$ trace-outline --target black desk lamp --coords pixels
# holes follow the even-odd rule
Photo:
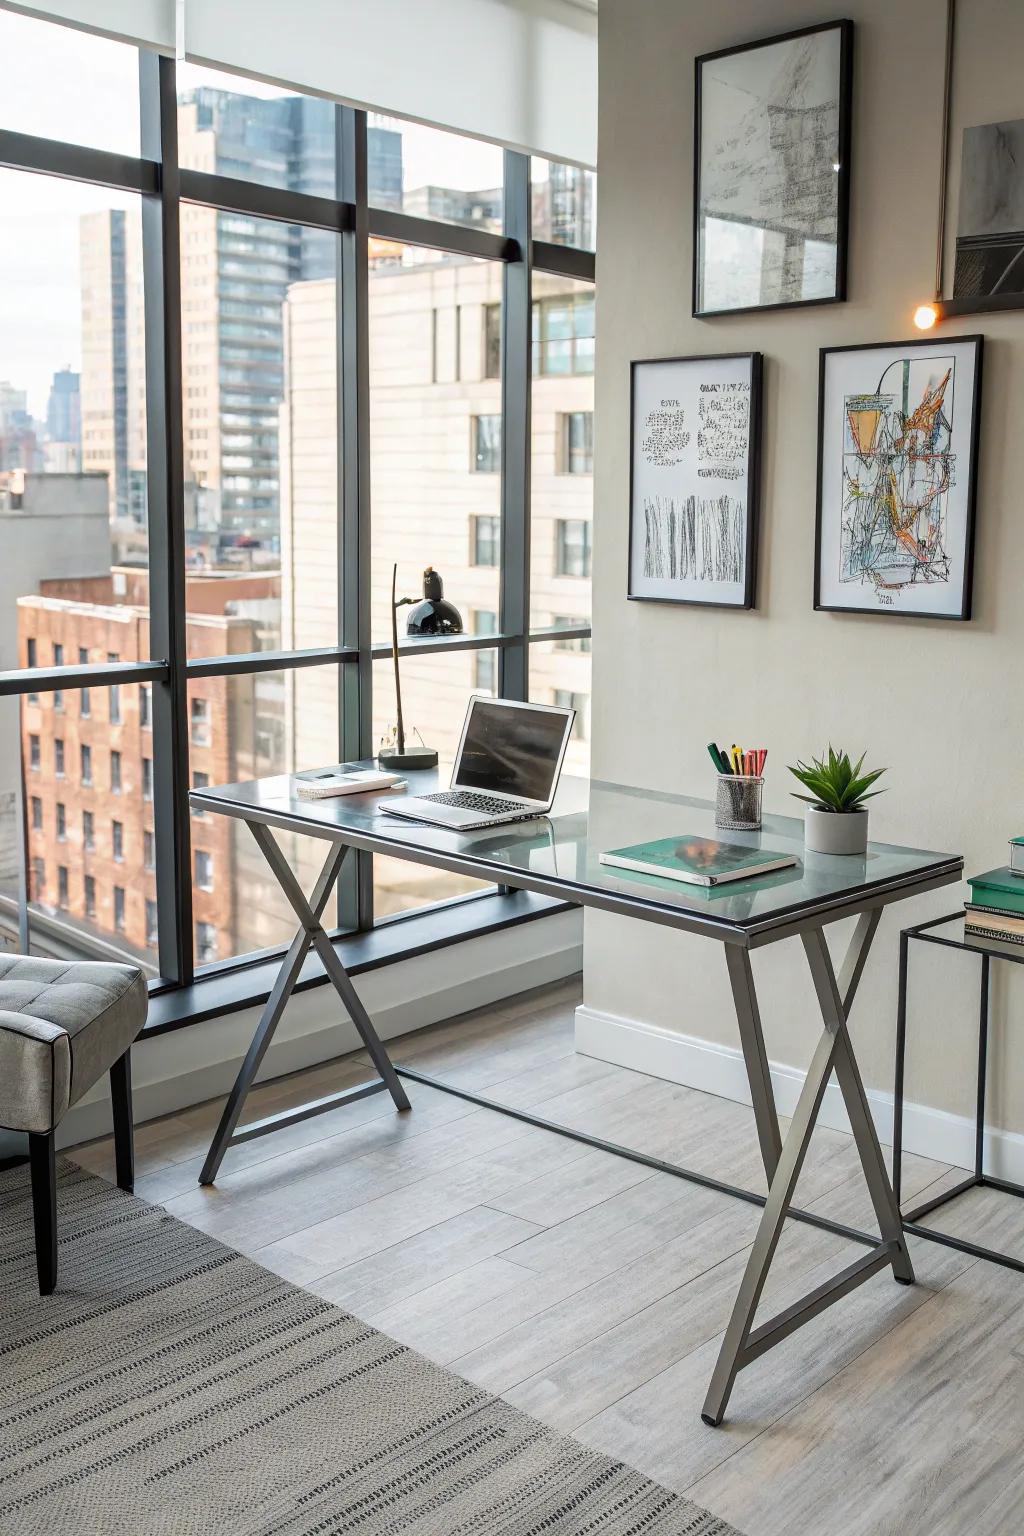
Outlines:
[[[395,751],[381,751],[378,755],[379,765],[385,769],[399,771],[435,767],[438,761],[438,751],[423,746],[406,748],[406,742],[400,680],[397,611],[400,606],[413,605],[406,621],[406,634],[412,637],[454,636],[463,633],[462,617],[456,607],[444,598],[442,577],[430,566],[423,573],[423,594],[420,600],[407,597],[397,599],[397,562],[393,567],[392,594],[392,652],[395,680],[397,715],[397,742]]]

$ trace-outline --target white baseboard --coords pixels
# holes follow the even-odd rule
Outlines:
[[[373,970],[357,980],[356,988],[384,1041],[578,973],[582,968],[582,915],[569,910]],[[140,1123],[228,1093],[259,1018],[259,1009],[246,1009],[140,1042],[132,1051],[134,1115]],[[321,986],[293,996],[258,1075],[259,1081],[323,1063],[362,1046],[332,987]],[[61,1148],[108,1134],[112,1126],[106,1079],[68,1112],[57,1131]]]
[[[575,1014],[575,1048],[583,1054],[745,1104],[751,1101],[741,1050],[580,1005]],[[905,1099],[903,1141],[905,1151],[969,1169],[974,1166],[975,1134],[974,1120]],[[985,1135],[985,1169],[995,1176],[1024,1184],[1024,1135],[991,1127]],[[779,1113],[792,1115],[806,1074],[791,1066],[771,1063],[771,1076]],[[892,1146],[893,1094],[869,1089],[868,1097],[880,1142]],[[820,1115],[821,1123],[836,1130],[851,1130],[840,1090],[833,1078],[826,1089]]]

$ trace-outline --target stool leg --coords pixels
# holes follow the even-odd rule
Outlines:
[[[30,1169],[38,1279],[40,1295],[50,1295],[55,1288],[57,1275],[56,1177],[55,1162],[55,1133],[51,1130],[48,1134],[29,1134]]]
[[[116,1181],[119,1187],[130,1192],[134,1189],[133,1118],[130,1061],[130,1051],[126,1051],[112,1066],[109,1071],[111,1094],[115,1155]]]

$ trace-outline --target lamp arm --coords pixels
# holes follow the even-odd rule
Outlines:
[[[392,646],[397,708],[397,748],[399,755],[405,751],[405,735],[401,691],[398,647],[397,604],[396,598],[397,576],[397,561],[393,566],[391,605],[392,629]]]

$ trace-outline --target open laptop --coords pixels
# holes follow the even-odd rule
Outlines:
[[[399,801],[379,801],[379,809],[393,815],[464,831],[527,819],[545,814],[552,805],[575,714],[573,709],[475,696],[470,699],[449,790]]]

